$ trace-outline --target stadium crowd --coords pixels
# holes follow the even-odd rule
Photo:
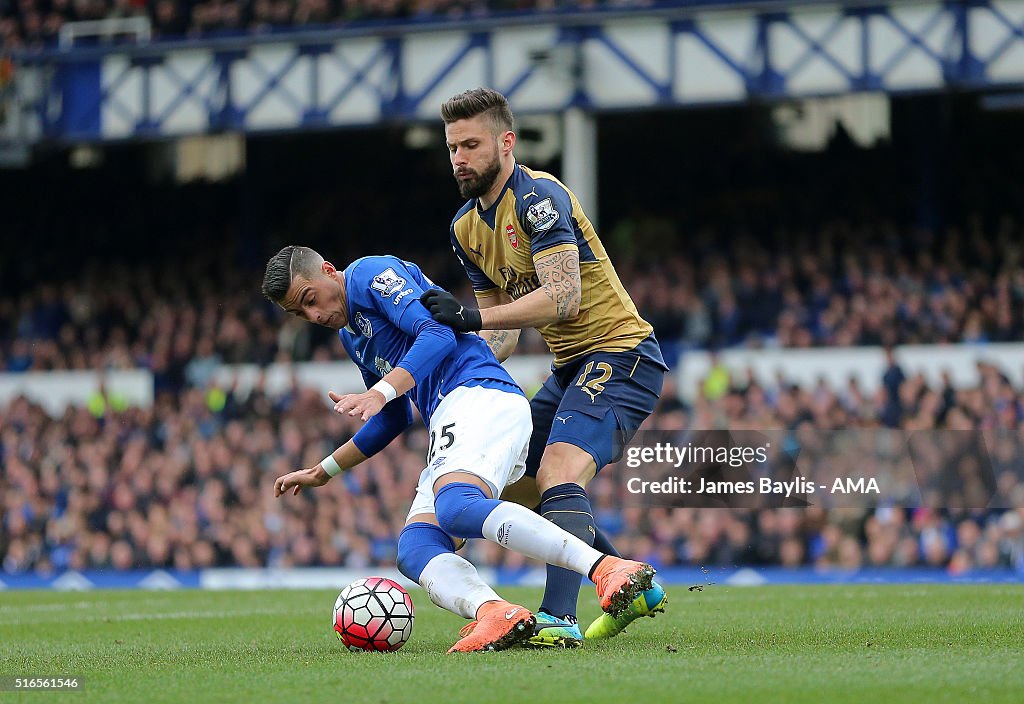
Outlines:
[[[863,247],[866,232],[841,222],[804,236],[779,236],[774,242],[744,238],[722,238],[704,231],[681,247],[658,246],[648,233],[629,237],[637,251],[666,251],[660,258],[621,256],[616,267],[642,314],[652,323],[669,359],[688,348],[797,347],[1006,342],[1024,338],[1024,234],[1020,224],[1006,217],[989,233],[976,224],[951,229],[937,241],[924,241],[921,233],[888,231],[876,247]],[[158,388],[182,389],[203,379],[206,369],[219,363],[326,360],[345,354],[330,334],[294,320],[284,321],[251,284],[260,276],[213,257],[195,256],[187,260],[120,268],[94,264],[59,282],[42,282],[14,297],[0,299],[0,370],[15,372],[34,370],[151,368],[158,377]],[[458,282],[467,301],[473,298],[453,256],[445,252],[416,259],[437,280]],[[543,342],[533,332],[523,336],[520,352],[544,352]]]
[[[272,479],[291,469],[312,465],[357,429],[351,420],[331,413],[320,390],[294,386],[281,396],[269,397],[259,383],[244,397],[232,388],[192,387],[159,395],[153,408],[121,408],[112,403],[69,408],[60,418],[50,418],[41,407],[21,397],[0,409],[0,494],[5,522],[0,537],[1,570],[8,573],[93,568],[344,565],[354,567],[394,564],[397,537],[425,454],[427,439],[422,428],[413,428],[379,455],[320,490],[281,500],[272,498]],[[865,395],[853,384],[843,389],[764,386],[736,374],[724,395],[683,405],[670,386],[645,429],[682,432],[688,427],[813,429],[878,429],[891,425],[904,431],[936,428],[985,430],[991,452],[989,466],[974,468],[989,477],[990,494],[977,503],[954,487],[937,505],[967,508],[901,508],[886,504],[865,508],[793,507],[671,510],[625,502],[622,463],[607,469],[593,486],[597,519],[624,552],[661,566],[774,565],[850,569],[866,566],[933,566],[957,572],[984,567],[1024,568],[1024,449],[1024,389],[1014,388],[998,368],[987,367],[977,389],[930,388],[923,378],[890,367],[878,395]],[[474,558],[512,570],[524,567],[517,556],[487,544],[473,545]]]
[[[481,18],[518,12],[584,11],[600,7],[642,7],[653,4],[647,0],[0,0],[0,49],[39,49],[55,43],[62,26],[69,22],[143,16],[150,18],[153,36],[158,39],[173,39],[267,33],[304,27],[339,27],[386,21],[421,21]]]

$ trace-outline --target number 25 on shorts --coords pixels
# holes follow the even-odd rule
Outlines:
[[[441,446],[437,447],[437,434],[433,431],[430,432],[430,440],[428,454],[428,464],[433,461],[437,452],[446,450],[454,444],[455,440],[454,430],[455,422],[442,426],[440,434]]]

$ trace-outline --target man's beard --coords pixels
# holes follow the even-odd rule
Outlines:
[[[493,186],[501,170],[501,165],[500,160],[496,157],[492,163],[480,174],[465,180],[460,180],[456,178],[460,193],[463,198],[469,199],[478,198],[487,193]]]

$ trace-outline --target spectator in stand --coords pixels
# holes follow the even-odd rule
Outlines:
[[[171,39],[178,38],[186,34],[187,26],[181,4],[176,0],[157,0],[151,6],[151,15],[153,36],[159,39]]]

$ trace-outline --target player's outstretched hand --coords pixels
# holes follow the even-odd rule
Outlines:
[[[329,392],[329,396],[335,403],[334,410],[339,414],[358,417],[365,422],[381,411],[386,402],[384,395],[378,391],[369,390],[365,393],[340,395],[332,391]]]
[[[431,314],[434,320],[446,324],[460,332],[472,332],[479,331],[482,326],[481,314],[478,309],[465,307],[455,296],[448,292],[436,289],[429,289],[421,295],[420,301]]]
[[[303,486],[316,487],[324,485],[330,478],[325,472],[317,472],[315,467],[311,468],[298,470],[278,477],[275,481],[275,497],[280,497],[290,489],[293,489],[293,495],[297,495]]]

